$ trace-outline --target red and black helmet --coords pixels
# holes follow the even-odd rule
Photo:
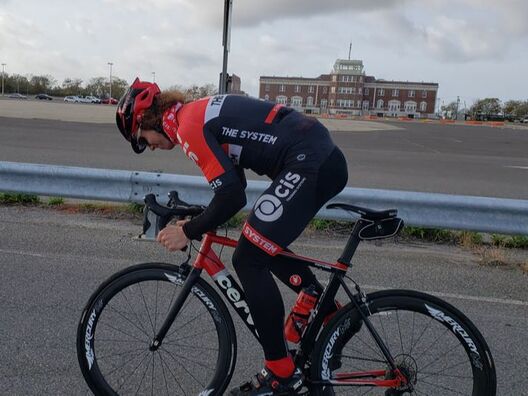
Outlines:
[[[125,94],[121,98],[117,106],[116,117],[116,123],[118,128],[125,139],[131,143],[134,152],[139,153],[143,152],[146,147],[146,142],[138,142],[137,133],[140,126],[144,111],[152,106],[155,96],[159,94],[160,90],[157,84],[148,82],[143,82],[136,78]]]

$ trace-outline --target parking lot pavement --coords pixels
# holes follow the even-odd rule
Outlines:
[[[140,222],[123,219],[110,219],[91,214],[71,214],[43,208],[0,207],[0,317],[0,382],[3,395],[79,395],[88,393],[78,366],[75,345],[77,323],[85,303],[97,286],[111,274],[132,264],[149,261],[179,263],[186,257],[183,253],[169,254],[157,244],[133,239],[140,231]],[[367,243],[360,246],[351,275],[369,291],[387,288],[412,288],[436,294],[450,302],[467,314],[482,332],[489,344],[497,366],[499,395],[525,395],[528,388],[526,330],[528,326],[528,295],[525,275],[513,268],[480,266],[472,252],[453,247],[416,243],[396,243],[388,241],[381,243]],[[238,318],[234,318],[238,338],[239,356],[232,385],[245,381],[262,366],[261,350]],[[333,237],[318,233],[307,233],[293,245],[293,250],[305,255],[330,260],[337,258],[345,243],[345,236]],[[281,286],[288,310],[295,297]],[[230,257],[232,249],[225,249],[222,258],[231,272]]]

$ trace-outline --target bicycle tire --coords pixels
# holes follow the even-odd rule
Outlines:
[[[436,297],[418,292],[406,290],[387,290],[367,295],[367,304],[362,309],[390,351],[398,367],[403,369],[414,384],[406,389],[337,385],[339,374],[354,372],[380,369],[388,370],[389,366],[366,326],[361,324],[359,312],[352,303],[342,308],[322,331],[316,343],[312,356],[311,381],[334,380],[336,385],[313,386],[311,395],[329,395],[340,394],[343,389],[348,394],[389,395],[413,394],[417,395],[458,394],[477,396],[496,396],[496,374],[493,359],[488,346],[480,332],[468,318],[452,305]],[[441,353],[435,360],[430,357],[439,348]],[[424,328],[419,330],[419,325],[423,322]],[[441,367],[442,362],[449,367]]]
[[[186,274],[180,266],[160,263],[146,263],[127,268],[115,274],[103,283],[91,296],[82,314],[77,331],[77,354],[80,367],[87,384],[95,395],[140,394],[163,395],[222,395],[233,374],[236,357],[236,335],[231,316],[224,302],[212,287],[200,277],[197,281],[159,349],[155,351],[149,350],[154,334],[159,328],[186,278]],[[198,330],[189,326],[200,325]],[[204,330],[205,324],[211,327]]]

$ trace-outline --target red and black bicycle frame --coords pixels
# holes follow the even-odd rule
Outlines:
[[[379,346],[391,370],[383,370],[343,373],[339,373],[332,380],[320,381],[312,381],[312,385],[363,386],[367,385],[391,388],[397,388],[405,384],[406,380],[397,367],[390,352],[375,329],[371,324],[364,312],[368,307],[368,301],[358,292],[355,296],[344,281],[344,276],[351,266],[351,259],[360,241],[358,231],[366,225],[360,218],[356,223],[341,257],[334,263],[327,262],[301,256],[289,251],[282,251],[277,254],[297,261],[301,261],[312,267],[332,273],[330,280],[319,300],[315,309],[315,313],[302,338],[299,352],[295,359],[302,360],[311,355],[312,350],[325,318],[326,314],[334,304],[335,298],[340,287],[344,289],[359,313],[361,319],[372,335]],[[196,281],[204,270],[211,276],[227,300],[241,318],[256,339],[260,341],[259,336],[254,324],[243,290],[236,280],[228,271],[212,248],[213,244],[236,248],[237,240],[217,235],[214,231],[204,235],[198,254],[189,272],[179,295],[171,308],[165,321],[151,344],[152,351],[159,347],[183,305]],[[303,365],[305,361],[297,361],[298,365]],[[391,379],[386,379],[389,373]]]

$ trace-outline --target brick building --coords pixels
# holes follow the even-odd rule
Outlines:
[[[261,76],[260,81],[259,98],[285,104],[306,113],[321,114],[376,115],[381,116],[423,118],[432,117],[435,112],[436,98],[439,85],[435,83],[392,81],[381,80],[365,74],[362,60],[344,60],[338,59],[335,63],[331,73],[321,75],[316,78]]]

